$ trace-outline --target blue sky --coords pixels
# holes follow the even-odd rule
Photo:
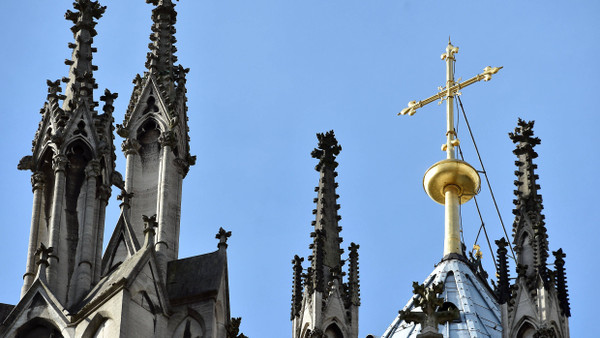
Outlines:
[[[506,134],[515,128],[518,117],[535,121],[535,134],[543,140],[537,148],[540,180],[551,250],[564,249],[572,309],[571,336],[584,337],[596,313],[589,296],[600,276],[596,268],[599,217],[596,205],[599,163],[595,136],[600,120],[597,107],[598,57],[600,53],[600,3],[593,1],[503,1],[351,1],[202,1],[182,0],[178,5],[177,40],[179,63],[189,68],[188,89],[191,147],[198,160],[185,180],[181,226],[180,258],[216,250],[215,234],[221,225],[234,233],[228,249],[232,316],[243,316],[242,331],[250,337],[287,337],[291,336],[290,307],[292,272],[290,261],[295,254],[308,257],[315,184],[319,178],[309,153],[316,145],[315,133],[333,129],[343,149],[338,158],[338,176],[344,243],[345,248],[353,241],[359,243],[361,287],[360,335],[382,334],[411,295],[411,281],[423,281],[441,257],[443,244],[443,208],[430,200],[421,187],[424,171],[445,155],[439,150],[445,138],[444,106],[430,105],[411,117],[395,115],[410,101],[431,96],[445,82],[445,65],[440,59],[450,35],[459,48],[455,76],[466,79],[482,71],[485,66],[505,66],[490,82],[476,84],[463,91],[462,99],[509,234],[513,219],[514,146]],[[0,230],[1,256],[0,303],[17,303],[25,266],[32,196],[28,173],[15,170],[20,157],[28,154],[46,95],[46,79],[56,80],[68,74],[63,61],[71,55],[66,43],[74,40],[63,14],[72,2],[32,0],[0,2],[2,80],[0,90],[3,103],[0,114],[2,192],[0,208],[5,220]],[[141,1],[103,1],[109,7],[97,27],[95,63],[100,69],[94,74],[99,85],[96,97],[106,88],[119,93],[114,116],[121,124],[136,73],[143,72],[149,32],[151,6]],[[487,188],[483,188],[479,200],[491,240],[503,236]],[[471,202],[463,207],[463,226],[466,245],[471,248],[480,223]],[[107,238],[116,224],[118,207],[114,191],[106,219]],[[480,168],[467,134],[459,134],[468,161]],[[484,264],[493,277],[493,263],[483,240]],[[118,170],[125,173],[124,158],[119,151]],[[116,136],[117,150],[122,140]]]

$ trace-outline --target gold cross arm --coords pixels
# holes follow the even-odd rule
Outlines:
[[[445,88],[438,93],[424,100],[418,101],[411,101],[408,103],[408,107],[403,109],[398,115],[405,115],[407,114],[411,116],[415,114],[417,109],[422,107],[432,102],[439,100],[443,100],[447,98],[458,94],[461,89],[473,84],[482,80],[487,81],[491,80],[493,74],[495,74],[504,67],[493,67],[487,66],[482,73],[462,82],[458,83],[451,84],[449,88]]]

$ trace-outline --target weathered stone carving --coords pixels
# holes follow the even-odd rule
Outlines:
[[[34,165],[33,156],[29,155],[28,156],[24,156],[19,162],[17,166],[17,169],[20,170],[32,170],[34,169]]]
[[[94,159],[90,160],[86,168],[85,169],[85,176],[89,178],[94,177],[94,178],[100,175],[101,171],[100,163],[98,159]]]
[[[155,243],[155,237],[156,231],[154,229],[158,227],[158,223],[156,220],[157,215],[155,214],[149,217],[145,215],[141,215],[144,222],[144,234],[145,236],[144,247],[153,247]]]
[[[131,138],[127,138],[122,144],[122,150],[126,156],[128,155],[137,154],[141,148],[141,146],[139,142],[135,139]]]
[[[175,132],[173,131],[166,131],[162,133],[161,134],[158,139],[159,144],[163,147],[167,147],[174,148],[177,144],[177,136]]]
[[[237,317],[235,318],[231,318],[229,322],[226,327],[227,334],[227,338],[249,338],[243,334],[238,331],[240,331],[241,317]]]
[[[219,231],[214,238],[219,239],[218,247],[219,249],[223,248],[223,249],[227,248],[227,241],[230,236],[231,238],[232,233],[231,231],[227,231],[220,227]]]
[[[69,161],[67,157],[67,156],[60,154],[56,155],[52,158],[52,165],[53,169],[55,172],[60,171],[64,171]]]

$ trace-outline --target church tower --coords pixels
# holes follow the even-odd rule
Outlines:
[[[513,227],[513,243],[515,251],[517,267],[517,276],[513,284],[509,287],[509,275],[506,256],[508,244],[504,238],[495,242],[498,246],[499,273],[498,294],[501,305],[504,337],[551,337],[562,338],[569,337],[568,317],[570,317],[570,310],[564,265],[565,255],[561,249],[552,253],[555,257],[555,271],[548,269],[547,260],[549,256],[548,237],[544,220],[542,198],[538,191],[540,187],[537,182],[538,176],[535,172],[537,165],[532,162],[538,155],[533,148],[540,143],[540,139],[533,136],[533,121],[527,122],[519,119],[517,129],[508,135],[516,145],[514,152],[518,159],[515,163],[518,167],[515,193],[515,219]]]
[[[72,305],[80,301],[82,297],[100,277],[105,208],[107,204],[115,171],[115,158],[113,142],[113,100],[118,96],[107,90],[100,99],[105,102],[101,114],[96,111],[98,104],[93,97],[94,91],[97,87],[92,72],[98,68],[91,61],[96,48],[92,46],[96,24],[95,19],[100,19],[106,9],[95,1],[83,0],[74,3],[75,12],[67,11],[65,18],[73,23],[72,30],[75,42],[68,44],[73,50],[71,59],[64,62],[70,66],[68,76],[61,80],[67,85],[63,96],[60,81],[48,81],[48,94],[46,102],[41,110],[42,119],[33,141],[32,155],[24,157],[17,167],[22,170],[31,170],[34,196],[30,237],[22,296],[28,291],[37,275],[42,280],[46,282],[49,288],[61,303]],[[48,259],[39,264],[36,252],[45,254]]]
[[[137,75],[134,80],[134,88],[123,124],[117,126],[117,133],[125,139],[122,146],[127,161],[125,183],[125,190],[127,201],[126,217],[134,236],[134,241],[142,242],[144,229],[141,215],[157,215],[158,228],[157,233],[156,252],[162,272],[166,271],[166,262],[177,259],[178,252],[181,204],[182,183],[191,165],[195,164],[195,156],[190,156],[187,116],[185,77],[189,70],[175,64],[177,60],[174,33],[177,13],[171,0],[147,0],[155,6],[152,12],[152,30],[146,64],[147,71],[142,76]]]
[[[118,127],[118,134],[125,138],[123,149],[127,158],[126,179],[115,171],[115,150],[113,144],[113,102],[117,95],[106,90],[100,98],[104,103],[101,114],[97,112],[92,90],[97,88],[92,73],[97,67],[91,64],[96,21],[106,10],[95,0],[76,0],[73,11],[67,11],[66,18],[74,23],[72,29],[75,39],[72,59],[65,62],[70,66],[64,96],[59,81],[49,82],[48,97],[42,111],[42,120],[33,143],[33,155],[24,157],[17,168],[31,170],[34,198],[28,255],[21,299],[15,306],[2,304],[0,336],[12,338],[79,337],[173,337],[238,338],[240,319],[230,317],[227,252],[229,232],[221,228],[217,234],[217,251],[178,260],[182,182],[195,159],[189,152],[185,80],[187,69],[175,64],[175,6],[171,0],[146,0],[153,5],[151,42],[144,75],[135,77],[133,94],[123,124]],[[121,213],[105,252],[102,256],[105,210],[113,185],[120,189]]]
[[[320,174],[319,184],[315,189],[318,197],[313,200],[318,206],[312,211],[316,216],[312,224],[315,230],[310,234],[314,241],[310,246],[313,255],[309,256],[310,265],[305,273],[302,266],[303,259],[296,255],[292,262],[294,270],[291,319],[293,323],[293,338],[358,338],[358,310],[360,303],[358,265],[358,245],[351,243],[349,251],[348,281],[344,282],[344,273],[342,268],[345,262],[342,258],[343,250],[340,246],[343,240],[340,236],[342,228],[337,224],[342,217],[337,214],[340,207],[337,201],[336,189],[338,185],[335,181],[337,163],[335,159],[341,149],[332,130],[324,134],[318,133],[318,147],[311,152],[312,157],[319,160],[315,168]]]

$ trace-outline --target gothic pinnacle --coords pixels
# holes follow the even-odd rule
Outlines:
[[[541,277],[545,284],[548,284],[547,259],[549,255],[547,233],[544,220],[542,198],[538,191],[541,187],[537,183],[538,175],[534,173],[537,166],[532,160],[539,156],[533,148],[540,143],[540,139],[533,136],[533,129],[534,121],[526,122],[519,118],[517,127],[513,133],[508,133],[511,139],[516,145],[516,149],[512,152],[519,158],[515,163],[519,168],[515,172],[518,178],[514,182],[517,189],[514,191],[517,198],[514,200],[515,208],[513,211],[516,217],[514,222],[513,231],[515,238],[515,245],[521,245],[522,240],[515,236],[524,236],[524,233],[530,233],[530,240],[533,247],[533,256],[534,268]]]
[[[174,35],[176,31],[174,25],[176,22],[177,13],[174,8],[175,4],[170,0],[146,0],[146,2],[156,6],[152,12],[152,33],[150,36],[151,43],[148,45],[150,50],[147,55],[146,67],[150,73],[155,75],[161,85],[166,85],[169,87],[162,89],[171,92],[174,88],[174,83],[177,79],[178,72],[175,63],[178,58],[174,55],[177,50],[175,46],[176,39]]]
[[[97,49],[92,47],[93,37],[97,34],[95,27],[97,23],[93,19],[100,19],[106,10],[106,6],[101,6],[98,1],[84,0],[77,0],[73,4],[75,12],[67,10],[65,18],[73,22],[72,30],[76,42],[68,44],[73,50],[71,61],[66,59],[65,63],[70,66],[69,77],[62,80],[67,83],[66,96],[63,105],[63,109],[68,110],[74,110],[81,104],[85,102],[91,111],[98,104],[93,101],[93,89],[97,89],[97,85],[93,76],[93,71],[98,69],[92,63],[92,55]]]
[[[331,273],[336,267],[340,269],[343,264],[341,257],[343,251],[340,247],[342,239],[339,235],[341,228],[338,226],[338,222],[341,218],[337,212],[339,208],[337,201],[338,196],[336,193],[337,184],[334,179],[337,175],[335,169],[338,165],[334,158],[340,153],[342,148],[338,143],[332,130],[327,133],[317,133],[318,143],[318,147],[313,150],[311,156],[319,160],[315,168],[320,174],[319,186],[316,189],[318,195],[315,201],[318,207],[312,212],[316,215],[314,223],[315,231],[312,236],[314,240],[310,247],[314,251],[311,260],[311,265],[314,271],[315,287],[318,291],[330,282],[332,278]]]

